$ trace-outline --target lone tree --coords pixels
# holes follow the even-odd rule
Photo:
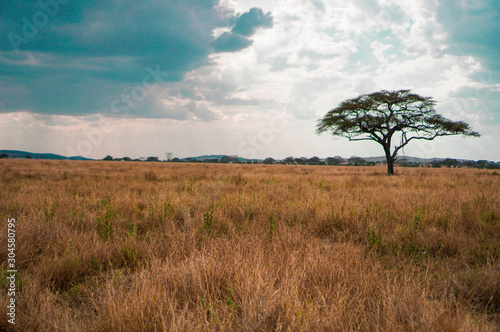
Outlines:
[[[317,130],[318,135],[328,130],[335,136],[345,136],[351,141],[359,141],[370,140],[379,143],[384,149],[389,175],[394,175],[394,163],[398,152],[411,141],[417,139],[432,140],[439,136],[460,135],[479,137],[479,133],[472,131],[467,123],[461,121],[455,122],[445,118],[441,115],[436,113],[434,107],[437,102],[430,97],[424,97],[412,93],[408,90],[390,91],[382,90],[382,91],[364,95],[344,101],[336,108],[328,112],[323,118],[318,121]]]

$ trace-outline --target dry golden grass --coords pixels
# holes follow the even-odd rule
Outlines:
[[[31,331],[183,331],[216,330],[264,331],[273,330],[318,331],[374,330],[385,331],[500,331],[500,177],[496,171],[464,169],[397,169],[398,176],[386,177],[384,167],[349,167],[250,165],[225,165],[17,160],[0,160],[0,242],[4,248],[0,252],[1,270],[7,271],[6,224],[7,218],[16,218],[18,285],[16,326],[8,324],[6,314],[7,296],[5,275],[0,280],[0,330]]]

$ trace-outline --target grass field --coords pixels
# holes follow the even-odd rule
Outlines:
[[[0,160],[0,235],[1,289],[0,330],[29,331],[198,331],[202,330],[233,331],[337,331],[360,330],[398,331],[500,331],[500,174],[496,170],[397,168],[395,177],[387,177],[385,167],[352,167],[146,163],[19,160]],[[7,221],[16,218],[16,326],[7,322]]]

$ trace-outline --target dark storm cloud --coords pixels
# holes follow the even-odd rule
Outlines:
[[[185,73],[198,67],[209,64],[208,55],[223,48],[227,52],[238,51],[252,44],[251,39],[240,40],[235,39],[214,41],[213,30],[222,27],[229,27],[244,16],[259,17],[260,10],[254,10],[237,17],[229,10],[220,6],[218,0],[157,0],[143,1],[121,0],[107,1],[91,0],[83,2],[64,0],[2,1],[0,7],[0,112],[27,110],[37,113],[78,115],[92,113],[107,113],[117,106],[110,106],[119,96],[130,94],[137,87],[146,91],[149,85],[182,80]],[[146,113],[162,114],[160,103],[149,100],[142,105],[134,107],[134,116],[141,117],[141,108]],[[248,24],[254,31],[258,26],[267,26],[262,17]],[[183,118],[177,112],[172,118]],[[164,116],[169,117],[169,112],[165,109]]]
[[[273,24],[271,13],[264,14],[262,10],[258,8],[252,8],[250,11],[239,16],[235,19],[235,23],[231,31],[232,32],[225,32],[214,41],[213,46],[217,52],[235,52],[244,49],[252,44],[252,40],[248,38],[255,34],[256,30],[259,28],[270,28]]]
[[[259,27],[269,28],[273,26],[273,21],[271,13],[264,14],[262,10],[258,8],[253,8],[247,13],[245,13],[236,18],[236,23],[232,29],[232,33],[237,34],[248,37],[253,35]]]
[[[233,52],[241,50],[251,45],[252,41],[248,38],[236,34],[225,32],[215,40],[213,44],[214,49],[218,52]]]

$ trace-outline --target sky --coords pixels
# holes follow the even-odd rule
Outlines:
[[[92,158],[157,156],[164,160],[167,151],[180,158],[216,154],[236,155],[247,158],[325,157],[382,156],[381,146],[373,142],[350,142],[345,138],[315,134],[317,120],[344,100],[375,91],[406,89],[437,100],[436,111],[451,120],[467,122],[481,137],[441,137],[431,141],[412,141],[399,155],[500,161],[500,3],[495,0],[417,0],[404,2],[393,0],[178,0],[91,0],[87,1],[53,0],[0,2],[0,148]]]

